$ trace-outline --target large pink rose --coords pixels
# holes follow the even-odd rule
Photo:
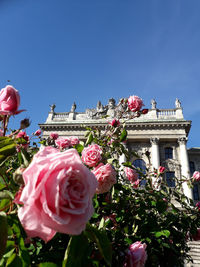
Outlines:
[[[193,173],[193,177],[195,181],[200,181],[200,172],[196,171]]]
[[[20,97],[18,91],[13,87],[9,85],[4,88],[1,89],[0,94],[0,114],[3,115],[12,115],[17,114],[23,111],[24,110],[18,110],[18,108],[20,104]]]
[[[133,169],[128,167],[125,167],[124,169],[126,176],[131,183],[133,183],[138,180],[139,176],[136,170]]]
[[[128,100],[128,106],[131,111],[135,112],[140,110],[144,104],[143,105],[143,100],[137,96],[130,96]]]
[[[92,203],[92,199],[98,183],[94,175],[82,162],[79,155],[75,149],[71,149],[61,152],[57,149],[52,147],[43,147],[34,157],[30,165],[23,173],[23,177],[25,184],[20,200],[24,205],[19,209],[18,214],[21,223],[29,237],[39,237],[46,241],[50,240],[54,236],[56,232],[59,232],[74,235],[79,235],[85,228],[86,224],[92,215],[94,210]]]
[[[147,254],[145,248],[146,250],[146,244],[139,241],[136,242],[130,245],[127,254],[126,261],[124,265],[124,267],[144,267],[147,258]]]
[[[98,186],[96,190],[96,193],[99,194],[104,193],[109,191],[113,185],[117,182],[116,179],[116,172],[110,164],[103,165],[105,164],[101,163],[92,171],[96,177],[98,181]]]
[[[97,165],[101,159],[102,150],[99,145],[95,144],[94,145],[90,145],[87,147],[83,149],[82,154],[82,161],[87,165],[90,167],[93,167]]]

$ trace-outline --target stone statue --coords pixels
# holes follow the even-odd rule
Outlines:
[[[54,110],[56,106],[55,104],[51,104],[53,105],[49,105],[51,109],[50,108],[50,112],[54,113]]]
[[[97,107],[96,108],[97,112],[102,112],[104,108],[103,107],[102,103],[99,101],[98,100]]]
[[[71,110],[72,113],[74,113],[76,109],[76,104],[75,101],[72,105]]]
[[[108,109],[114,109],[115,107],[115,103],[116,103],[115,99],[111,98],[112,99],[109,99],[108,105]]]
[[[155,99],[152,99],[151,101],[151,105],[152,109],[156,109],[157,101],[156,103]]]
[[[181,108],[181,103],[179,99],[177,98],[176,97],[175,106],[177,108]]]

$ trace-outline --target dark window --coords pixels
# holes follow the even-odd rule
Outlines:
[[[173,149],[171,147],[167,147],[166,149],[165,147],[165,159],[172,159],[173,157]]]
[[[144,161],[145,160],[139,159],[135,159],[137,160],[133,161],[133,165],[137,168],[139,168],[142,173],[145,174],[146,172],[146,165]],[[146,181],[144,180],[143,179],[140,183],[140,185],[145,185]],[[139,178],[143,177],[141,176],[143,175],[139,175]]]
[[[193,190],[193,194],[194,200],[199,200],[199,195],[198,184],[194,184]]]
[[[174,176],[175,178],[175,173],[173,172],[166,172],[166,181],[168,186],[171,187],[175,187],[175,181]]]
[[[190,172],[192,176],[195,171],[195,165],[193,161],[191,161],[189,162]]]

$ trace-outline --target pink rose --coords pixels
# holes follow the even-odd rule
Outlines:
[[[0,137],[4,136],[3,135],[3,130],[0,129]]]
[[[55,140],[60,136],[56,133],[51,133],[50,136],[51,139]]]
[[[69,137],[72,147],[73,146],[79,144],[80,141],[78,137],[74,136],[73,136]]]
[[[126,261],[124,265],[124,267],[144,267],[147,259],[146,247],[147,247],[145,243],[140,243],[142,242],[138,241],[130,245],[127,254]]]
[[[101,158],[102,150],[99,145],[95,144],[96,145],[90,145],[87,147],[83,149],[82,154],[82,161],[87,165],[90,167],[93,167],[97,165],[102,158],[102,156]]]
[[[92,172],[83,164],[78,153],[75,149],[71,149],[61,152],[57,149],[52,147],[44,147],[34,156],[32,161],[28,168],[23,172],[23,176],[25,184],[20,200],[24,205],[19,209],[18,214],[21,223],[29,237],[34,237],[38,236],[47,242],[49,240],[58,232],[74,235],[79,235],[85,228],[86,224],[92,215],[94,210],[92,203],[92,199],[95,193],[98,182]]]
[[[36,136],[40,136],[42,132],[41,131],[39,128],[37,131],[35,131],[34,135]]]
[[[69,138],[59,137],[61,138],[58,138],[55,142],[58,148],[61,149],[67,148],[71,146],[71,143]]]
[[[143,100],[137,96],[130,96],[128,100],[128,106],[131,111],[135,112],[140,110],[144,104],[143,105]]]
[[[158,173],[161,174],[163,174],[165,170],[165,167],[161,166],[158,168]]]
[[[101,163],[92,171],[96,177],[98,181],[98,186],[96,190],[96,193],[99,194],[104,193],[109,191],[113,185],[117,182],[116,179],[116,172],[110,164],[103,165],[105,164]]]
[[[200,181],[200,172],[196,171],[193,173],[193,177],[195,181]]]
[[[120,125],[120,121],[116,119],[114,119],[110,122],[108,123],[110,124],[114,127],[118,127]]]
[[[199,200],[196,204],[196,206],[200,212],[200,202]]]
[[[25,110],[18,110],[18,108],[20,104],[20,97],[18,91],[13,87],[9,85],[4,88],[1,89],[0,94],[0,114],[3,115],[12,115],[17,114],[23,111]]]
[[[138,180],[139,175],[138,175],[137,171],[131,168],[127,167],[124,168],[124,169],[126,176],[131,183],[132,183]]]

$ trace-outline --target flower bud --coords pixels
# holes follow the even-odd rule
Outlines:
[[[20,124],[20,128],[21,130],[29,127],[30,125],[30,120],[28,118],[24,118],[26,119],[21,120]]]
[[[147,114],[148,113],[148,109],[142,109],[141,113],[142,111],[142,114]]]
[[[16,184],[18,184],[23,185],[24,184],[23,175],[22,177],[23,171],[26,169],[22,167],[19,167],[13,174],[13,179]]]

